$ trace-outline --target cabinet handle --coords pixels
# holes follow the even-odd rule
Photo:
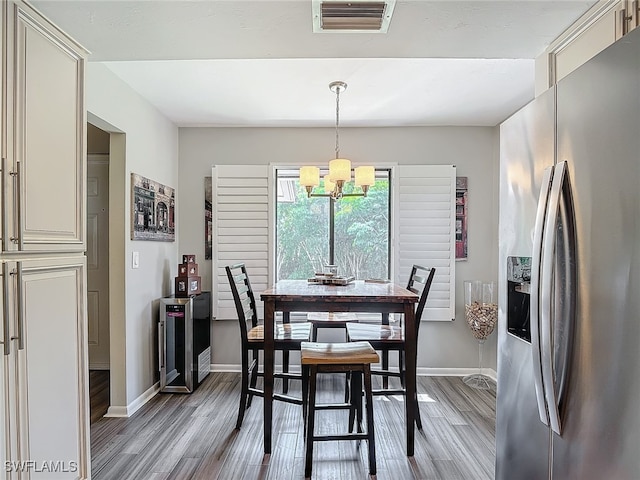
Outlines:
[[[158,338],[159,358],[159,362],[160,372],[165,366],[165,344],[164,337],[165,339],[164,330],[164,322],[160,321],[162,322],[158,322]]]
[[[18,342],[18,349],[23,350],[25,345],[24,342],[24,326],[25,326],[22,302],[23,293],[22,288],[22,262],[17,262],[17,269],[11,272],[11,275],[15,275],[17,284],[16,293],[16,307],[18,322],[18,333],[17,337],[12,337],[12,340],[17,338]]]
[[[624,9],[620,11],[621,22],[622,36],[626,35],[629,31],[628,23],[633,19],[632,15],[627,15],[627,11],[628,10]]]
[[[10,323],[9,314],[9,304],[8,300],[9,296],[8,269],[8,264],[3,262],[2,267],[2,273],[3,303],[3,351],[4,355],[10,355],[10,338],[9,321]]]
[[[16,171],[9,172],[13,179],[14,193],[14,210],[15,214],[14,225],[14,235],[10,239],[14,244],[18,244],[20,250],[22,249],[21,238],[21,190],[20,186],[21,168],[21,163],[19,160],[16,164]]]
[[[6,225],[6,215],[4,205],[0,209],[0,214],[2,242],[2,247],[3,251],[7,250],[6,240],[7,236]],[[0,182],[1,194],[4,195],[6,191],[6,157],[2,156],[0,167],[2,173],[0,177]]]

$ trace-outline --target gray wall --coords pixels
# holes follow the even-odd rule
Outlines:
[[[457,176],[468,176],[468,260],[456,262],[456,320],[452,322],[424,322],[420,329],[418,367],[447,373],[447,369],[472,369],[478,367],[478,346],[464,320],[463,281],[469,279],[497,280],[498,168],[498,129],[486,127],[409,127],[405,128],[340,128],[341,156],[361,164],[389,163],[406,164],[453,164],[457,166]],[[177,214],[179,229],[179,253],[196,253],[204,291],[211,288],[211,260],[204,260],[204,177],[211,175],[211,167],[215,164],[261,164],[290,165],[329,160],[333,157],[336,131],[332,128],[179,128],[179,177],[177,193]],[[240,361],[237,321],[214,321],[212,328],[213,350],[213,365],[238,365]],[[496,336],[494,332],[484,346],[484,366],[496,369]]]
[[[137,173],[176,189],[178,176],[178,130],[172,123],[104,65],[89,62],[87,66],[86,93],[88,116],[91,123],[110,134],[109,249],[110,271],[110,339],[111,401],[109,414],[120,415],[129,414],[145,402],[145,398],[153,394],[153,388],[157,380],[157,323],[159,299],[172,293],[173,279],[177,271],[178,257],[178,242],[132,241],[130,236],[131,222],[131,173]],[[139,269],[132,269],[131,261],[133,251],[139,252]]]

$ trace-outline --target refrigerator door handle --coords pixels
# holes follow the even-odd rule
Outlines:
[[[566,160],[557,164],[554,170],[545,223],[546,227],[543,236],[543,252],[540,297],[540,338],[542,371],[543,383],[550,424],[553,431],[559,435],[561,434],[561,426],[558,401],[558,396],[555,386],[555,375],[553,358],[553,326],[555,321],[564,321],[553,309],[553,282],[555,270],[558,224],[563,187],[566,180]]]
[[[540,299],[542,256],[543,237],[545,230],[545,219],[551,186],[554,166],[550,166],[544,170],[535,220],[532,258],[531,277],[530,319],[531,331],[531,345],[534,375],[535,390],[540,419],[543,424],[549,425],[543,382],[540,341]]]

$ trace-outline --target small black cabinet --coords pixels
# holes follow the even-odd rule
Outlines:
[[[211,322],[211,297],[210,292],[202,292],[201,294],[180,298],[173,296],[161,299],[160,312],[160,318],[158,325],[160,392],[183,393],[192,393],[209,374],[211,361],[211,345],[210,330]]]

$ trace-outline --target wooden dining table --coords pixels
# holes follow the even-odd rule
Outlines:
[[[274,357],[274,325],[276,312],[281,312],[287,320],[291,312],[341,312],[380,313],[385,316],[391,313],[404,313],[405,344],[406,392],[405,402],[406,442],[407,456],[414,456],[415,422],[416,410],[409,399],[415,398],[416,388],[416,359],[417,343],[415,323],[415,304],[419,299],[418,295],[397,284],[357,281],[344,285],[326,285],[308,282],[304,280],[284,280],[278,282],[261,293],[260,297],[264,305],[264,453],[270,455],[272,448]]]

